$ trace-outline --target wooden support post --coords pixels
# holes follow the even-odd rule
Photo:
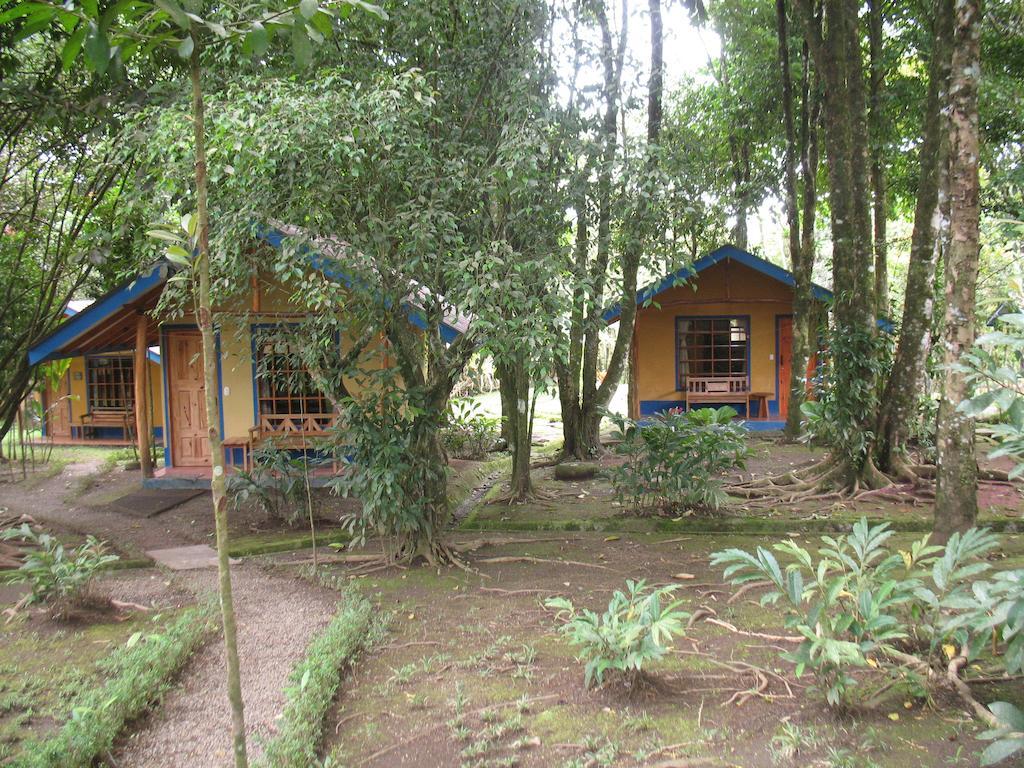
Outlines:
[[[152,457],[150,445],[151,435],[149,420],[149,388],[147,384],[148,364],[147,330],[149,319],[144,312],[137,315],[134,365],[135,369],[134,381],[136,426],[139,457],[143,478],[151,478],[153,474]]]

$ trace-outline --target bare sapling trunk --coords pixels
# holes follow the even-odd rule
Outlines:
[[[235,768],[244,768],[248,765],[244,716],[237,642],[237,627],[233,603],[228,546],[226,481],[224,471],[224,458],[219,427],[217,372],[217,350],[212,317],[209,239],[208,190],[205,141],[205,125],[200,56],[201,45],[196,41],[190,61],[195,150],[195,181],[196,185],[198,252],[195,265],[199,277],[198,298],[198,320],[202,341],[206,413],[212,473],[211,486],[218,556],[219,592],[227,665],[227,689],[232,712],[232,736]]]
[[[955,7],[950,90],[950,241],[946,262],[946,305],[943,341],[944,382],[938,417],[937,442],[936,499],[934,514],[934,539],[944,543],[954,531],[962,531],[974,525],[977,517],[977,473],[974,420],[958,410],[958,405],[971,395],[965,374],[952,367],[973,344],[975,336],[975,299],[980,249],[980,199],[979,164],[980,138],[978,104],[978,89],[981,69],[980,54],[981,0],[957,0]]]
[[[891,372],[883,394],[876,433],[878,437],[877,457],[880,468],[897,476],[915,480],[906,460],[906,444],[924,383],[925,367],[931,347],[933,318],[935,273],[942,247],[948,182],[949,130],[944,110],[948,100],[953,10],[953,0],[936,0],[934,4],[934,29],[928,88],[922,124],[922,138],[918,187],[900,334]]]

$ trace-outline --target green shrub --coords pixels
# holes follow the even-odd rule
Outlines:
[[[580,647],[581,659],[585,661],[585,686],[603,684],[605,671],[612,670],[623,674],[631,686],[638,681],[644,665],[662,658],[671,645],[673,637],[684,634],[684,622],[690,615],[677,609],[681,601],[666,602],[678,586],[671,585],[655,589],[648,588],[644,580],[637,582],[626,580],[626,592],[618,591],[614,593],[604,614],[600,616],[589,609],[577,610],[567,598],[551,598],[546,601],[546,606],[557,611],[556,618],[567,620],[560,630],[571,644]]]
[[[637,511],[655,507],[718,510],[728,499],[722,488],[722,473],[742,466],[750,453],[746,442],[747,429],[735,420],[737,413],[733,408],[716,409],[706,408],[683,412],[674,410],[652,417],[642,425],[618,415],[610,416],[616,424],[617,452],[627,457],[625,463],[611,471],[610,477],[619,501]]]
[[[483,460],[495,443],[501,419],[486,416],[478,403],[468,399],[454,398],[450,401],[445,421],[440,431],[442,443],[447,453],[453,457],[466,460]]]
[[[367,600],[355,593],[344,598],[343,606],[324,630],[311,642],[306,656],[293,670],[286,692],[287,703],[276,736],[269,741],[258,764],[267,768],[304,768],[318,764],[318,750],[322,737],[323,721],[339,686],[342,671],[364,645],[371,634],[372,608]]]
[[[68,549],[54,537],[46,533],[37,533],[27,524],[0,532],[0,540],[11,540],[16,539],[33,543],[35,547],[29,550],[25,561],[11,577],[12,583],[28,583],[32,587],[28,602],[32,604],[41,603],[48,605],[55,616],[65,615],[68,611],[87,602],[91,596],[90,589],[97,572],[102,568],[118,560],[118,556],[107,553],[106,544],[89,535],[85,543],[74,549]]]
[[[892,533],[887,524],[871,526],[862,518],[848,535],[825,538],[817,559],[791,539],[772,548],[793,560],[783,568],[770,550],[760,547],[753,554],[734,548],[713,554],[712,565],[725,565],[724,577],[736,585],[767,579],[773,587],[762,599],[763,604],[784,603],[787,626],[805,639],[796,650],[784,656],[795,664],[798,676],[809,669],[830,706],[841,706],[855,702],[858,682],[851,674],[857,668],[874,667],[890,674],[879,690],[859,697],[861,702],[874,702],[879,693],[893,689],[890,679],[902,679],[912,686],[920,685],[914,670],[906,665],[907,653],[943,674],[950,659],[960,654],[970,661],[977,658],[991,643],[1003,640],[1004,654],[996,660],[1014,671],[1021,663],[1021,623],[1024,610],[1020,592],[1021,572],[1001,574],[988,581],[977,579],[991,567],[982,558],[998,546],[998,538],[989,532],[975,529],[953,536],[945,547],[929,546],[927,535],[907,550],[892,551],[889,541]]]
[[[1003,723],[1002,727],[988,730],[979,734],[979,738],[993,742],[983,752],[981,758],[981,765],[986,766],[995,764],[1024,751],[1024,712],[1014,705],[1004,702],[995,702],[989,706],[989,710]]]
[[[252,500],[269,516],[282,520],[289,526],[293,526],[317,516],[319,510],[318,495],[306,492],[309,474],[322,460],[294,454],[269,443],[253,451],[251,470],[234,472],[228,479],[228,494],[234,508],[238,508]]]
[[[109,752],[125,724],[141,715],[169,689],[172,678],[215,626],[212,621],[213,606],[188,609],[160,631],[145,635],[137,633],[101,663],[108,680],[102,687],[82,692],[71,709],[70,718],[53,737],[41,742],[29,742],[24,745],[23,754],[11,764],[17,768],[78,768],[92,764],[96,758]]]

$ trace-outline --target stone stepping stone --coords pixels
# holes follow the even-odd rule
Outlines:
[[[173,571],[192,570],[217,567],[217,551],[206,545],[189,546],[160,549],[146,551],[145,554],[158,564],[164,566]]]
[[[559,480],[580,480],[593,478],[601,469],[600,465],[596,463],[582,462],[565,462],[554,466],[554,477]]]

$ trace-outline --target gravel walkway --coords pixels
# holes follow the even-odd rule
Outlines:
[[[232,567],[234,601],[238,623],[243,695],[250,759],[262,751],[261,744],[275,732],[275,722],[285,703],[283,690],[294,664],[302,658],[313,635],[325,626],[336,610],[337,595],[300,579],[270,576],[252,564]],[[143,768],[198,768],[227,766],[231,763],[230,712],[226,691],[225,655],[222,639],[218,637],[199,651],[154,715],[126,740],[113,764]],[[216,570],[181,572],[181,583],[201,595],[216,591]]]

